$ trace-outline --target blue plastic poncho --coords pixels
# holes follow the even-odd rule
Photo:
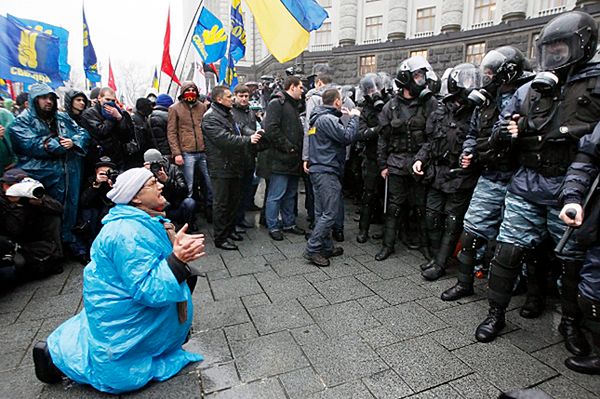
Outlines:
[[[79,383],[88,384],[103,392],[118,393],[139,389],[152,380],[162,381],[171,377],[189,363],[203,360],[203,356],[184,351],[182,347],[192,322],[193,308],[190,291],[185,281],[179,284],[165,260],[172,253],[172,245],[161,222],[162,217],[152,217],[145,212],[129,205],[116,205],[103,220],[104,226],[92,246],[91,261],[84,270],[83,292],[84,310],[61,325],[49,336],[47,341],[54,364],[68,377]],[[178,321],[177,302],[187,301],[188,317],[184,324]]]
[[[49,94],[56,94],[47,84],[35,84],[30,87],[29,100],[30,107],[17,117],[8,129],[12,142],[14,151],[18,158],[18,167],[43,184],[48,194],[64,205],[63,225],[62,234],[63,241],[70,243],[75,241],[71,230],[76,222],[83,160],[90,140],[88,132],[76,124],[66,113],[56,111],[56,104],[54,111],[57,131],[52,132],[49,126],[37,115],[36,102],[37,97]],[[60,145],[58,136],[71,139],[74,145],[71,149],[67,150]]]

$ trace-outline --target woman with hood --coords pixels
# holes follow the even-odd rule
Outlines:
[[[88,99],[84,92],[77,90],[73,89],[66,92],[64,99],[63,106],[68,115],[81,127],[80,119],[83,112],[90,104]]]

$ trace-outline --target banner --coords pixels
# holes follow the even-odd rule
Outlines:
[[[233,58],[230,52],[228,57],[224,57],[221,61],[219,76],[220,83],[227,85],[232,91],[238,83],[237,71],[236,70]]]
[[[83,15],[83,45],[84,65],[84,69],[86,77],[90,82],[94,83],[101,82],[101,76],[99,73],[96,54],[92,43],[87,24],[84,10],[82,7]]]
[[[8,80],[26,83],[44,82],[54,88],[61,86],[63,81],[59,68],[60,42],[57,36],[47,34],[27,27],[10,20],[4,16],[0,16],[0,76]]]
[[[165,35],[164,40],[164,44],[162,60],[161,67],[161,71],[168,75],[176,84],[181,85],[180,82],[175,73],[175,71],[172,65],[170,54],[170,7],[169,9],[167,19],[167,23]]]
[[[19,18],[7,14],[8,19],[22,25],[34,30],[46,33],[46,34],[56,36],[59,40],[59,70],[63,81],[69,80],[71,68],[68,62],[68,47],[69,33],[66,29],[38,21]]]
[[[157,68],[155,66],[151,87],[157,90],[158,92],[159,88],[159,81],[157,72]]]
[[[229,50],[235,62],[238,61],[244,57],[246,49],[246,32],[244,26],[243,16],[241,8],[241,0],[232,0],[230,16],[231,21],[230,46]]]
[[[117,90],[111,63],[110,58],[109,59],[109,70],[108,87],[109,87],[116,92]]]
[[[204,7],[201,12],[192,37],[192,42],[200,55],[204,63],[212,63],[217,61],[225,55],[227,47],[227,35],[220,20],[206,8]]]
[[[206,76],[204,72],[204,65],[198,53],[194,53],[193,76],[192,80],[197,86],[200,94],[207,94],[207,85]]]

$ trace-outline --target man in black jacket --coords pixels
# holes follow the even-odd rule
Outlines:
[[[73,90],[66,91],[63,104],[65,110],[68,114],[77,124],[81,126],[81,117],[86,108],[89,106],[89,101],[85,93],[79,90]]]
[[[227,250],[236,250],[237,246],[229,240],[231,238],[238,241],[243,238],[234,232],[234,219],[241,195],[241,180],[244,168],[245,153],[250,150],[250,144],[257,144],[261,137],[260,133],[255,133],[249,136],[243,136],[234,122],[232,113],[233,95],[227,86],[215,86],[212,90],[211,95],[213,102],[211,107],[204,116],[202,122],[202,130],[205,140],[208,168],[213,185],[213,220],[215,245],[219,248]]]
[[[143,153],[151,146],[147,139],[150,137],[150,132],[149,117],[153,110],[153,104],[151,100],[145,97],[141,97],[136,100],[135,113],[134,111],[131,115],[132,122],[134,127],[134,140],[136,145],[133,152],[128,154],[127,160],[127,164],[136,167],[143,162]]]
[[[91,175],[95,163],[99,161],[100,157],[107,156],[121,169],[125,168],[126,155],[125,146],[132,141],[134,136],[133,125],[131,118],[127,112],[121,110],[116,103],[116,94],[111,88],[105,87],[100,90],[98,98],[98,103],[94,106],[85,110],[82,115],[81,120],[82,126],[90,133],[92,140],[92,144],[88,152],[86,167],[86,175]]]
[[[159,150],[162,155],[171,157],[171,151],[167,137],[168,113],[168,109],[174,103],[172,98],[167,94],[161,94],[156,98],[156,103],[149,119],[150,129],[150,135],[147,140],[149,147]]]
[[[302,169],[302,148],[304,133],[298,110],[302,96],[303,88],[301,80],[295,76],[288,76],[284,82],[284,90],[274,95],[267,108],[265,122],[265,137],[271,146],[268,152],[271,173],[269,181],[266,204],[266,220],[271,238],[277,241],[283,240],[283,236],[278,218],[281,212],[283,232],[300,235],[304,235],[306,231],[297,227],[295,221],[295,204],[299,179]]]

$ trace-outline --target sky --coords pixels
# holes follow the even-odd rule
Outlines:
[[[1,10],[3,15],[9,14],[22,18],[36,20],[63,27],[69,31],[69,63],[76,74],[83,77],[82,18],[82,4],[84,4],[87,22],[91,38],[98,60],[104,85],[108,78],[108,62],[109,56],[117,81],[120,65],[135,64],[151,78],[155,65],[160,70],[168,7],[171,6],[171,58],[174,65],[192,16],[183,16],[181,1],[173,0],[21,0],[1,0],[2,4]]]

